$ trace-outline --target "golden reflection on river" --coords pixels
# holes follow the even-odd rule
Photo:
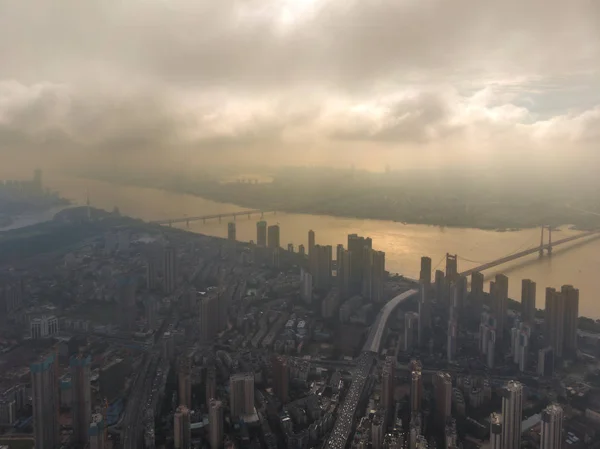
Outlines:
[[[372,237],[375,249],[386,251],[386,267],[388,271],[400,273],[413,278],[418,277],[420,257],[424,255],[431,257],[434,267],[444,269],[444,257],[447,252],[459,254],[459,271],[538,245],[540,241],[540,229],[533,229],[511,232],[499,232],[460,228],[444,228],[421,225],[405,225],[388,221],[351,219],[299,214],[268,213],[264,218],[269,224],[279,224],[281,228],[281,244],[286,249],[288,243],[307,245],[309,228],[315,231],[317,243],[330,245],[347,244],[347,234],[356,233]],[[512,298],[520,300],[521,279],[530,278],[537,282],[537,308],[544,308],[544,291],[547,286],[559,288],[562,284],[571,284],[580,289],[580,315],[600,318],[600,305],[597,300],[597,293],[600,289],[600,239],[588,242],[584,239],[555,249],[552,257],[529,256],[485,272],[486,278],[491,278],[499,271],[510,277],[510,293]],[[48,186],[82,205],[88,189],[92,206],[111,210],[116,205],[123,214],[148,220],[204,215],[245,209],[234,205],[217,203],[190,195],[165,192],[160,190],[116,185],[95,181],[71,178],[71,179],[48,179]],[[190,231],[226,238],[228,218],[220,223],[216,220],[190,223]],[[237,217],[237,238],[244,241],[256,240],[256,223],[261,217],[255,215],[251,218]],[[553,239],[557,240],[577,233],[566,228],[553,233]],[[177,227],[186,228],[185,223]]]

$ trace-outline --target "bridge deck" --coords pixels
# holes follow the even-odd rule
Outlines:
[[[234,217],[260,213],[266,213],[270,211],[254,210],[244,210],[242,211],[232,212],[213,214],[201,216],[197,216],[183,217],[168,219],[151,221],[150,223],[155,224],[170,224],[183,223],[187,222],[205,220],[228,217]]]

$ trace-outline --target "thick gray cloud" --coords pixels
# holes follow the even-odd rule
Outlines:
[[[69,0],[50,2],[36,0],[0,1],[0,151],[16,148],[91,150],[97,152],[147,154],[167,160],[177,150],[191,157],[213,152],[265,151],[287,158],[327,152],[360,155],[392,147],[404,162],[408,154],[420,155],[422,149],[506,151],[506,145],[532,152],[544,147],[549,152],[594,151],[600,101],[600,3],[592,0],[543,0],[491,2],[476,0]]]

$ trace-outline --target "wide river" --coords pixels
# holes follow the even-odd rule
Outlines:
[[[431,256],[434,268],[443,269],[445,253],[459,254],[459,271],[538,245],[540,240],[540,228],[511,232],[500,232],[463,228],[444,228],[422,225],[406,225],[389,221],[352,219],[300,214],[269,213],[263,218],[270,224],[279,224],[281,229],[281,244],[286,248],[288,243],[307,245],[307,234],[310,229],[315,230],[317,243],[335,245],[347,242],[347,234],[356,233],[371,237],[375,248],[386,252],[386,270],[410,277],[418,278],[421,255]],[[555,248],[552,257],[529,256],[484,272],[488,280],[501,271],[510,277],[510,296],[520,300],[521,279],[529,278],[537,282],[537,308],[544,308],[544,291],[547,286],[559,288],[562,284],[571,284],[580,289],[580,314],[600,319],[600,239],[587,242],[583,240]],[[88,190],[92,206],[110,210],[116,206],[123,214],[146,220],[155,220],[189,216],[197,216],[245,209],[234,205],[213,202],[196,196],[167,192],[155,189],[115,185],[102,182],[73,178],[47,179],[47,185],[75,203],[83,204]],[[216,220],[190,223],[191,231],[213,236],[227,237],[227,219],[220,223]],[[256,223],[261,217],[255,215],[251,218],[237,217],[237,238],[244,241],[256,240]],[[554,240],[577,233],[566,228],[552,234]]]

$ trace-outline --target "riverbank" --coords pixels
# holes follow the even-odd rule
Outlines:
[[[271,183],[223,183],[215,179],[163,176],[148,177],[140,174],[129,176],[114,174],[86,174],[86,178],[123,185],[158,189],[170,192],[191,195],[217,202],[233,204],[242,208],[279,211],[294,214],[307,214],[366,220],[383,220],[397,223],[454,228],[465,228],[506,232],[511,232],[539,227],[540,223],[558,226],[566,224],[573,225],[580,229],[589,229],[600,225],[600,218],[592,215],[575,215],[559,201],[544,203],[524,195],[509,197],[504,193],[491,193],[489,189],[479,192],[476,184],[468,192],[441,187],[426,187],[421,190],[415,185],[406,190],[385,184],[375,184],[353,179],[351,183],[321,178],[312,181],[275,177]]]

